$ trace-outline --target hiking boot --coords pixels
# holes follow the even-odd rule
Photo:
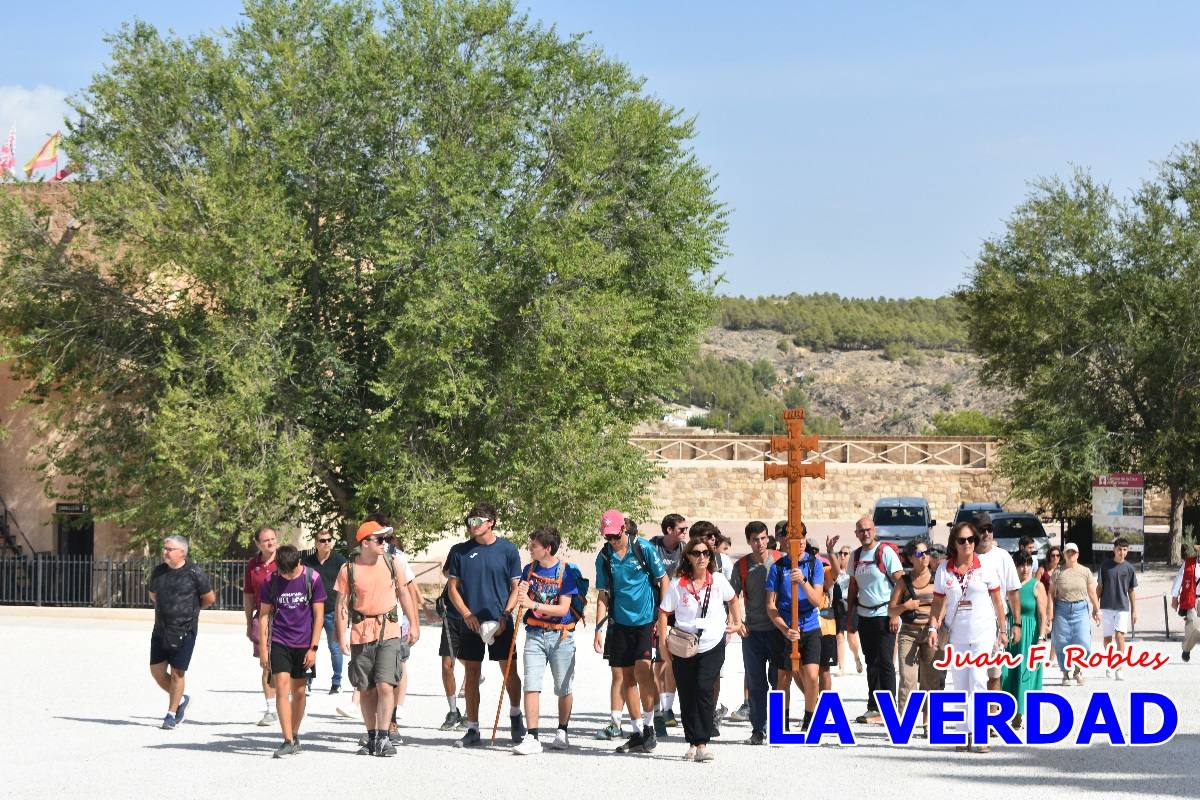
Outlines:
[[[653,727],[649,726],[643,726],[642,732],[643,742],[643,750],[648,753],[652,752],[657,746],[657,738]]]
[[[293,742],[286,740],[273,752],[273,758],[277,759],[287,757],[295,754],[293,747]]]
[[[622,732],[621,726],[617,723],[610,722],[607,726],[597,731],[593,738],[600,740],[610,740],[621,737]]]
[[[750,706],[748,701],[744,701],[730,716],[730,720],[736,722],[745,722],[749,720],[750,710]]]
[[[518,755],[528,755],[539,754],[544,750],[538,738],[531,735],[525,735],[520,742],[512,748],[512,753]]]
[[[616,748],[615,752],[620,753],[630,753],[645,752],[644,747],[645,744],[642,732],[638,732],[631,735],[626,742]]]
[[[389,737],[384,736],[377,739],[374,755],[378,757],[392,757],[396,755],[396,749]]]
[[[667,709],[664,714],[666,727],[670,728],[677,727],[679,723],[672,709]]]
[[[171,730],[175,729],[177,722],[175,715],[169,713],[164,716],[161,726],[161,729],[167,730]]]
[[[462,726],[463,721],[461,713],[458,710],[448,711],[444,721],[438,729],[442,731],[449,731]]]
[[[277,714],[268,710],[257,723],[257,726],[262,727],[266,727],[275,724],[277,721]]]
[[[667,733],[665,716],[661,713],[655,713],[653,720],[653,726],[656,736],[665,737]]]
[[[478,729],[474,728],[469,728],[463,736],[454,743],[454,747],[463,748],[479,747],[483,744]]]
[[[555,738],[546,745],[551,749],[558,750],[567,750],[569,747],[569,740],[567,732],[560,728],[556,730]]]
[[[764,732],[760,731],[753,731],[746,743],[750,745],[764,745],[766,742],[766,737]]]
[[[520,744],[526,736],[527,730],[524,724],[522,715],[519,714],[510,716],[510,735],[514,744]]]
[[[181,699],[175,713],[175,717],[176,723],[180,723],[184,720],[185,712],[190,702],[190,695],[184,694]]]

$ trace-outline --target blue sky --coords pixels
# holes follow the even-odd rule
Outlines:
[[[950,3],[768,3],[527,0],[518,5],[563,32],[588,32],[591,40],[647,78],[647,91],[698,117],[697,155],[717,173],[719,197],[730,209],[729,255],[722,265],[725,293],[750,295],[827,291],[853,296],[933,296],[960,285],[983,239],[997,234],[1034,179],[1084,166],[1123,194],[1149,176],[1178,143],[1200,138],[1200,47],[1200,4],[1179,2]],[[18,126],[18,156],[23,163],[63,113],[63,97],[79,91],[106,60],[103,34],[135,16],[185,34],[236,24],[241,2],[185,3],[114,0],[103,3],[66,1],[55,4],[54,27],[46,27],[43,6],[11,3],[4,22],[11,33],[0,51],[0,129]]]

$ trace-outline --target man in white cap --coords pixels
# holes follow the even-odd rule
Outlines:
[[[466,524],[473,539],[463,547],[452,550],[448,566],[447,598],[459,614],[444,619],[450,649],[463,664],[467,732],[455,743],[455,747],[474,747],[483,745],[479,730],[479,689],[485,652],[491,660],[499,663],[502,675],[515,633],[512,612],[518,601],[516,589],[520,581],[522,567],[519,552],[512,542],[498,537],[495,532],[496,512],[492,505],[480,501],[467,513]],[[514,745],[521,742],[526,732],[522,719],[520,678],[518,669],[511,669],[506,687],[510,701],[510,734]]]
[[[615,509],[610,509],[602,515],[600,531],[606,543],[596,558],[597,624],[594,646],[597,653],[606,652],[599,624],[608,616],[607,651],[610,667],[620,668],[627,707],[635,733],[616,750],[620,753],[651,752],[657,743],[654,727],[655,701],[658,695],[652,667],[654,625],[660,598],[667,589],[669,580],[657,549],[635,534],[627,532],[624,514]]]

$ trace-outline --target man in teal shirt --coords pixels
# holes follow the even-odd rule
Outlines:
[[[620,753],[653,751],[657,742],[653,726],[654,708],[657,691],[651,666],[654,625],[659,599],[668,586],[666,571],[655,547],[634,534],[626,535],[624,514],[612,508],[602,516],[601,533],[606,543],[596,558],[597,628],[594,645],[598,654],[605,651],[599,623],[608,616],[608,658],[611,667],[620,669],[629,713],[635,730],[641,721],[641,733],[635,733],[616,750]]]

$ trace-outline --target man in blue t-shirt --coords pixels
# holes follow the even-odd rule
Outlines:
[[[657,743],[654,727],[655,701],[658,695],[652,670],[652,644],[659,597],[667,590],[669,580],[656,548],[635,534],[627,534],[624,514],[611,508],[602,515],[601,533],[606,543],[596,558],[597,624],[594,646],[597,653],[605,653],[600,627],[610,609],[607,633],[608,643],[607,651],[610,667],[620,670],[625,698],[634,730],[642,729],[616,750],[620,753],[653,751]]]
[[[801,556],[795,568],[790,555],[785,555],[772,565],[765,582],[767,613],[773,624],[784,635],[781,644],[785,650],[775,657],[801,686],[804,693],[805,713],[802,729],[807,730],[819,696],[819,671],[821,651],[821,635],[818,609],[824,604],[824,564],[807,550],[807,527],[801,522],[798,537]],[[793,642],[798,642],[801,664],[799,673],[792,671],[791,651]],[[792,627],[793,599],[793,584],[799,584],[794,605],[798,616],[796,626]],[[790,552],[792,538],[780,543],[786,554]]]
[[[528,730],[525,739],[513,748],[514,754],[525,755],[541,753],[542,746],[539,735],[540,695],[546,667],[550,667],[555,695],[558,699],[558,726],[554,738],[546,745],[553,749],[565,750],[569,747],[568,728],[573,702],[573,684],[576,652],[573,634],[576,621],[571,611],[572,599],[579,594],[578,568],[555,557],[561,544],[561,535],[555,527],[543,526],[531,533],[529,545],[531,561],[523,570],[518,596],[526,632],[523,655],[525,713]]]
[[[889,617],[888,608],[893,586],[903,578],[903,567],[895,549],[878,542],[875,525],[871,517],[864,516],[857,521],[855,531],[861,546],[853,553],[848,567],[851,577],[848,593],[850,613],[847,622],[847,632],[858,633],[867,668],[868,686],[867,713],[857,718],[856,722],[878,722],[882,720],[874,698],[875,691],[885,691],[896,694],[896,676],[893,658],[900,617]]]
[[[506,663],[515,633],[511,613],[517,602],[516,590],[521,576],[521,563],[518,550],[509,540],[498,538],[495,532],[496,512],[491,504],[479,502],[467,514],[466,523],[472,539],[453,549],[449,564],[448,599],[457,615],[447,615],[443,623],[447,628],[447,638],[454,656],[463,663],[467,730],[463,737],[454,744],[458,747],[474,747],[482,744],[479,728],[479,689],[485,646],[484,634],[490,638],[486,643],[490,660]],[[510,732],[514,745],[524,738],[525,730],[521,717],[521,682],[516,670],[510,670],[506,686],[510,701]]]

